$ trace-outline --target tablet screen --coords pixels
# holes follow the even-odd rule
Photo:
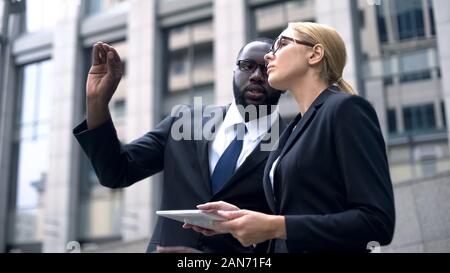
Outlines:
[[[223,217],[213,213],[206,212],[199,210],[164,210],[162,211],[156,211],[157,215],[165,217],[185,223],[187,223],[205,228],[210,229],[214,229],[213,224],[214,221],[226,221],[227,219]]]

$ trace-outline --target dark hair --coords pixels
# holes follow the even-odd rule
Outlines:
[[[255,42],[260,42],[265,43],[271,46],[273,44],[274,40],[269,38],[264,37],[260,37],[251,40],[244,45],[240,50],[237,56],[237,59],[239,59],[243,51],[248,44]]]

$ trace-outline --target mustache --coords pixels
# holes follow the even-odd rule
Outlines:
[[[256,91],[260,92],[264,94],[267,94],[267,90],[263,86],[255,84],[251,84],[247,86],[246,86],[243,91],[245,92]]]

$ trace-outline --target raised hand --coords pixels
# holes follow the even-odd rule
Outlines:
[[[92,65],[89,72],[86,87],[88,100],[95,100],[105,104],[108,104],[117,88],[118,85],[122,77],[123,72],[122,63],[119,55],[115,49],[107,44],[105,43],[99,42],[94,45],[92,53]]]
[[[107,44],[99,42],[94,45],[92,53],[92,65],[89,72],[86,85],[87,111],[87,124],[89,129],[93,129],[98,127],[107,121],[111,117],[109,110],[108,105],[118,86],[123,74],[122,62],[119,55],[115,49]]]

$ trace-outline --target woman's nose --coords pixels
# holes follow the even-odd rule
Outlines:
[[[271,52],[268,52],[264,57],[264,59],[267,67],[268,64],[269,66],[270,61],[272,61],[274,56],[275,55]]]

